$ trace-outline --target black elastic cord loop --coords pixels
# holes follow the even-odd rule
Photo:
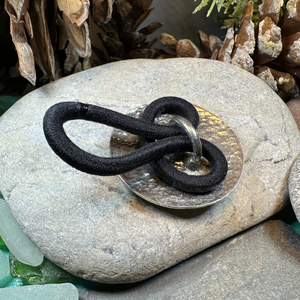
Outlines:
[[[203,193],[208,192],[216,188],[216,186],[223,181],[228,171],[228,165],[225,157],[221,150],[211,143],[203,139],[201,139],[203,151],[203,156],[211,163],[211,170],[208,174],[199,176],[189,175],[178,170],[173,166],[169,159],[165,158],[158,159],[152,162],[151,165],[157,176],[170,185],[180,190],[193,193]],[[153,122],[161,113],[177,113],[171,105],[173,103],[165,103],[168,101],[163,101],[161,105],[159,99],[154,101],[148,105],[143,114],[142,119],[146,121]],[[181,113],[182,116],[188,119],[188,116]],[[198,126],[193,125],[196,129]]]
[[[169,112],[178,114],[186,118],[197,128],[199,120],[198,113],[190,103],[180,98],[174,97],[164,97],[153,102],[145,116],[142,120],[127,116],[114,111],[93,105],[85,104],[78,102],[64,102],[56,104],[48,109],[45,115],[43,124],[45,136],[50,146],[57,155],[71,166],[77,169],[90,174],[106,176],[124,173],[151,162],[158,160],[158,173],[161,178],[166,177],[166,181],[175,187],[174,180],[178,183],[178,188],[190,192],[195,192],[199,193],[207,191],[206,184],[203,189],[199,188],[194,188],[195,184],[191,185],[183,183],[187,180],[176,173],[170,177],[163,163],[159,159],[164,157],[165,155],[177,152],[192,151],[190,141],[181,128],[174,126],[165,126],[159,125],[149,122],[147,118],[153,114]],[[64,130],[63,125],[66,121],[80,119],[97,122],[136,134],[144,137],[150,140],[158,139],[159,141],[148,144],[132,153],[120,157],[106,158],[96,156],[81,149],[70,140]],[[226,175],[222,174],[222,178],[216,174],[212,177],[222,181]],[[218,161],[217,155],[212,154],[216,161]],[[219,168],[213,169],[213,173],[218,172]],[[202,178],[204,176],[193,176]],[[226,158],[225,163],[227,167]]]

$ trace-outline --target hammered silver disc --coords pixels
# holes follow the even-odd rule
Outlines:
[[[197,129],[197,133],[199,137],[205,139],[214,144],[222,151],[226,158],[228,163],[228,172],[224,181],[214,190],[208,193],[202,194],[194,194],[181,191],[168,185],[157,177],[150,166],[146,165],[119,176],[129,189],[142,198],[157,205],[169,208],[178,209],[194,209],[209,206],[221,200],[234,190],[242,174],[243,162],[243,154],[241,146],[237,137],[233,130],[217,116],[206,110],[200,107],[196,106],[200,119],[200,123]],[[118,129],[114,129],[111,136],[110,145],[111,156],[122,156],[136,150],[139,140],[138,136]],[[203,175],[209,173],[210,169],[209,163],[204,158],[201,162],[201,166],[200,170],[194,171],[190,170],[183,161],[174,161],[174,166],[181,171],[191,175]],[[162,115],[155,121],[160,124],[167,124],[173,115]],[[137,118],[141,118],[145,105],[128,114]]]

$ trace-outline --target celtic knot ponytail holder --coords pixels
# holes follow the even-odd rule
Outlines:
[[[101,107],[77,102],[61,102],[49,108],[44,117],[44,133],[49,145],[60,158],[73,167],[84,172],[95,175],[108,176],[120,174],[121,178],[132,191],[144,199],[161,206],[176,209],[184,209],[204,207],[220,201],[234,189],[241,175],[243,163],[243,155],[238,139],[232,130],[219,118],[206,110],[191,104],[183,99],[175,97],[164,97],[154,101],[146,107],[140,107],[130,114],[126,115]],[[63,127],[64,122],[80,119],[101,123],[115,128],[111,137],[110,147],[112,158],[103,158],[86,152],[74,144],[66,134]]]

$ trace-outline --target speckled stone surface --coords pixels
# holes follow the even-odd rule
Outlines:
[[[170,59],[166,60],[130,60],[106,65],[62,79],[30,93],[14,105],[0,120],[0,188],[14,215],[24,231],[45,256],[64,269],[78,276],[95,281],[114,283],[136,282],[150,277],[227,238],[266,219],[281,209],[287,201],[287,180],[290,168],[300,150],[300,140],[299,131],[288,109],[279,97],[260,79],[236,67],[215,61],[198,59]],[[117,177],[101,177],[85,174],[72,168],[55,155],[47,144],[43,133],[42,122],[45,111],[54,104],[61,101],[78,101],[101,105],[123,113],[129,112],[141,104],[146,104],[162,96],[179,96],[218,115],[237,133],[244,153],[244,168],[241,180],[235,191],[222,201],[206,209],[178,211],[160,208],[144,201],[130,192]],[[103,156],[109,156],[109,142],[112,129],[101,125],[82,121],[70,121],[65,126],[67,133],[76,144],[89,152]]]
[[[290,200],[296,216],[299,222],[300,220],[300,157],[299,155],[292,167],[289,177],[288,184]]]
[[[298,279],[300,264],[300,236],[289,226],[281,221],[269,221],[236,236],[207,250],[184,262],[135,286],[127,287],[122,290],[116,291],[112,287],[108,290],[99,292],[79,290],[79,300],[170,300],[206,299],[211,300],[235,300],[239,299],[256,300],[298,299],[300,291]]]
[[[300,99],[296,98],[290,100],[286,103],[292,114],[294,118],[299,130],[300,130]]]

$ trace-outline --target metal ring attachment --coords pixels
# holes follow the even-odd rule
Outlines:
[[[175,124],[182,128],[187,134],[191,141],[193,149],[193,153],[189,161],[188,167],[192,170],[194,171],[200,168],[201,166],[201,159],[203,151],[202,150],[202,143],[199,137],[198,137],[196,129],[193,126],[188,120],[178,115],[174,115],[174,117],[170,120],[169,125],[173,125]]]

